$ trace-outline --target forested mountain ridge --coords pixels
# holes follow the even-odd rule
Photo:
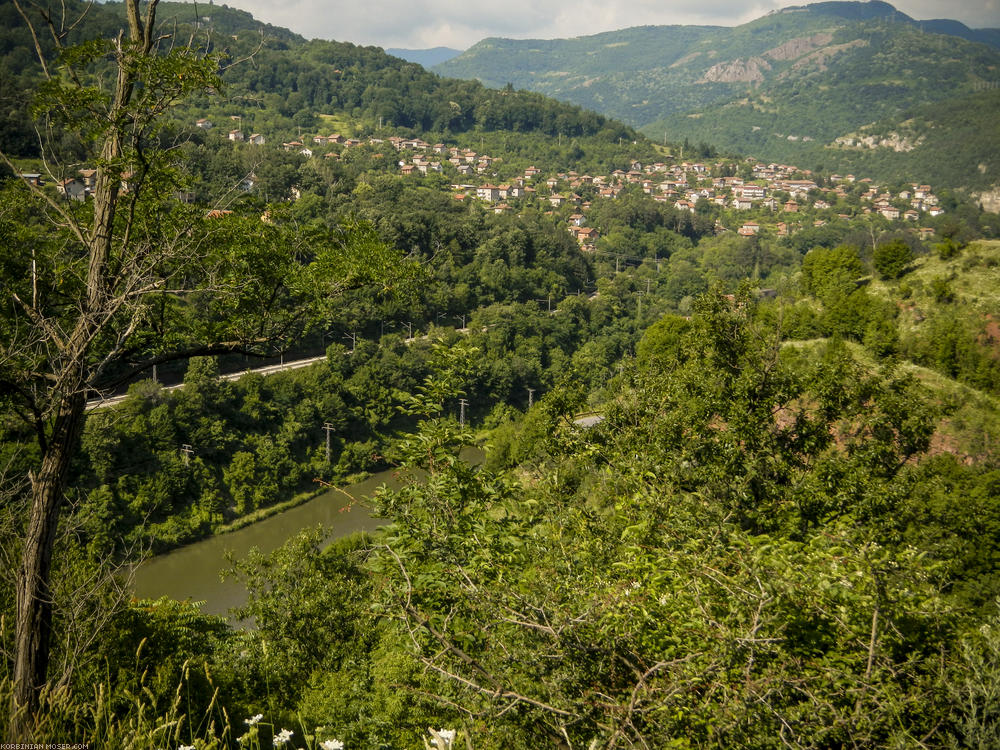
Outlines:
[[[352,122],[357,130],[385,127],[410,132],[463,133],[473,128],[581,136],[603,133],[608,140],[635,139],[635,132],[603,116],[526,91],[491,91],[478,83],[442,78],[418,65],[390,56],[378,48],[333,41],[306,40],[290,31],[258,22],[246,12],[224,7],[165,2],[157,8],[160,28],[180,40],[190,35],[209,53],[218,55],[223,86],[223,97],[195,97],[175,112],[191,126],[196,118],[237,119],[242,130],[265,133],[270,140],[291,140],[303,130],[317,129],[323,122],[321,115]],[[24,106],[38,77],[32,42],[12,5],[0,5],[0,80],[0,108],[7,124],[0,133],[0,145],[13,155],[30,156],[38,152]],[[120,29],[120,3],[94,4],[67,36],[68,43],[88,37],[112,38]],[[67,3],[70,13],[78,13],[85,5],[79,1]],[[42,37],[42,45],[51,49],[51,42]]]
[[[434,68],[442,74],[477,78],[496,86],[507,82],[585,106],[641,128],[650,138],[703,142],[763,159],[846,170],[855,154],[845,154],[836,141],[876,121],[898,125],[912,118],[919,108],[965,96],[972,110],[992,107],[988,91],[996,85],[1000,61],[999,49],[962,38],[993,39],[992,31],[957,35],[929,32],[964,29],[938,22],[918,23],[884,3],[834,2],[787,8],[738,27],[644,27],[564,40],[484,40],[458,57]],[[892,177],[894,168],[879,161],[898,161],[915,178],[940,180],[935,171],[944,166],[950,186],[986,189],[998,181],[989,168],[996,150],[990,130],[962,141],[963,154],[957,161],[941,158],[934,146],[959,137],[949,121],[937,121],[933,136],[895,152],[890,147],[875,147],[879,157],[868,160],[876,177]]]
[[[836,0],[829,2],[818,2],[803,6],[794,6],[783,9],[790,12],[799,11],[819,12],[852,20],[882,20],[910,24],[928,32],[956,36],[970,41],[983,43],[1000,48],[1000,28],[981,28],[973,29],[958,21],[947,19],[916,20],[887,3],[880,0],[870,0],[866,2],[845,2]]]

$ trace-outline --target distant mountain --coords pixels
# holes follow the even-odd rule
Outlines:
[[[987,44],[1000,49],[1000,28],[971,29],[958,21],[943,19],[919,21],[915,24],[923,30],[932,33],[943,34],[962,37],[966,40]]]
[[[445,47],[437,47],[428,49],[387,48],[385,53],[411,62],[416,63],[428,68],[445,62],[462,54],[462,50]]]
[[[927,32],[961,37],[969,41],[984,43],[1000,48],[1000,29],[971,29],[959,21],[944,19],[918,21],[903,13],[888,3],[877,0],[871,0],[867,2],[819,2],[804,6],[794,6],[783,9],[783,12],[805,11],[839,17],[849,20],[860,21],[880,21],[911,24]]]
[[[959,99],[978,114],[990,112],[1000,73],[1000,48],[987,43],[1000,37],[996,29],[973,30],[955,21],[918,22],[884,2],[825,2],[785,8],[738,27],[677,26],[639,27],[585,37],[547,41],[487,39],[433,70],[443,75],[476,78],[488,85],[530,89],[583,106],[638,126],[653,139],[704,141],[722,149],[803,166],[867,164],[894,174],[907,170],[913,178],[931,180],[940,164],[940,151],[928,145],[956,143],[958,121],[932,116],[935,102],[951,114],[963,110],[946,102]],[[947,165],[958,186],[983,189],[1000,183],[992,126],[981,133],[963,130],[958,162]],[[933,121],[934,133],[916,132]]]

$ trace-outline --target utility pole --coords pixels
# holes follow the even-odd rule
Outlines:
[[[184,461],[187,466],[190,462],[190,457],[194,452],[192,446],[189,444],[182,444],[180,451],[184,454]]]
[[[460,418],[459,416],[460,427],[464,428],[465,420],[465,410],[468,402],[465,398],[459,399],[460,411]]]
[[[154,383],[158,382],[157,377],[157,365],[153,363],[152,370],[152,380]]]
[[[331,433],[334,429],[334,425],[328,421],[324,423],[323,429],[326,434],[325,452],[327,465],[330,465],[331,461]]]
[[[357,331],[352,333],[347,333],[343,335],[344,338],[350,340],[352,344],[352,352],[356,347],[357,335]]]
[[[533,405],[533,395],[536,389],[532,388],[528,388],[528,408],[531,409]]]

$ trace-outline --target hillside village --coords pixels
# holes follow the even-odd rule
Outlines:
[[[685,162],[633,163],[628,171],[617,170],[605,175],[581,175],[572,171],[545,177],[533,166],[504,183],[452,184],[457,200],[473,196],[491,205],[496,214],[515,210],[511,201],[519,198],[549,203],[554,210],[569,205],[577,210],[568,217],[568,229],[584,250],[592,251],[599,235],[596,229],[586,226],[586,214],[593,202],[579,194],[588,189],[595,199],[614,199],[628,186],[638,186],[655,200],[695,214],[700,200],[739,212],[765,210],[771,218],[745,222],[731,228],[717,223],[717,233],[733,230],[746,237],[758,234],[764,226],[774,230],[777,236],[786,236],[805,226],[807,211],[816,227],[836,218],[850,218],[857,213],[878,214],[890,221],[918,222],[923,215],[934,217],[945,213],[929,185],[912,184],[909,189],[892,194],[866,178],[858,179],[854,174],[829,176],[830,187],[822,187],[809,170],[782,164],[763,164],[750,159],[748,176],[723,176],[734,164],[723,160],[709,164]],[[460,176],[485,175],[499,159],[470,150],[399,139],[389,139],[399,151],[428,151],[448,157],[447,161]],[[413,153],[398,163],[403,175],[445,171],[442,162]],[[854,192],[858,199],[854,214],[838,213],[850,199],[854,184],[860,184],[864,190]],[[933,235],[931,228],[920,228],[921,234]]]
[[[769,232],[777,237],[786,237],[808,226],[818,227],[835,220],[875,214],[890,222],[899,222],[916,227],[922,239],[931,239],[935,230],[920,225],[921,219],[945,213],[930,185],[914,183],[896,192],[853,174],[824,176],[790,165],[760,162],[751,158],[740,162],[722,159],[707,163],[682,161],[670,157],[649,165],[633,160],[628,169],[593,175],[571,171],[546,174],[533,165],[514,175],[504,166],[504,156],[493,156],[466,148],[399,136],[359,138],[318,134],[308,138],[280,143],[280,149],[308,158],[339,160],[348,149],[364,147],[376,150],[391,146],[399,154],[398,171],[402,176],[437,174],[454,181],[449,185],[455,200],[479,200],[497,214],[513,212],[527,205],[540,206],[565,220],[567,229],[585,253],[598,251],[599,228],[588,226],[588,212],[595,200],[616,199],[626,188],[638,188],[654,200],[692,214],[715,206],[727,210],[716,222],[715,233],[735,232],[746,238]],[[87,168],[55,185],[58,192],[71,200],[85,200],[93,187],[96,170]],[[224,136],[228,142],[264,147],[267,138],[258,132],[248,136],[234,128]],[[252,173],[238,186],[245,192],[253,189],[256,178]],[[204,117],[195,122],[197,128],[208,130],[215,126]],[[21,178],[40,183],[42,174],[23,172]],[[130,190],[128,173],[122,180],[122,191]],[[302,197],[299,187],[291,188],[291,199]],[[175,197],[190,201],[191,195],[179,192]],[[225,215],[228,211],[213,209],[211,216]]]

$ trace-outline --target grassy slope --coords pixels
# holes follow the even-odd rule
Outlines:
[[[899,282],[873,281],[870,287],[871,293],[890,299],[899,299],[902,284],[911,289],[911,296],[901,308],[900,321],[901,333],[906,333],[946,308],[959,308],[977,316],[1000,318],[1000,240],[980,240],[969,245],[955,258],[943,260],[933,254],[917,258],[909,271]],[[931,284],[936,279],[947,279],[955,298],[954,302],[946,304],[935,302],[931,292]]]
[[[956,312],[978,319],[1000,320],[1000,241],[978,241],[967,247],[958,257],[945,261],[934,255],[917,258],[908,273],[898,282],[872,281],[867,288],[872,295],[897,302],[900,310],[898,321],[901,336],[911,335],[938,315]],[[897,363],[898,370],[913,375],[927,388],[940,410],[941,415],[932,441],[931,452],[950,452],[967,461],[1000,461],[1000,397],[968,385],[935,370],[906,361]],[[954,297],[954,302],[943,304],[935,301],[930,291],[931,281],[938,278],[949,278]],[[868,368],[875,369],[882,364],[860,343],[846,342],[854,357]],[[785,346],[807,351],[815,350],[828,339],[787,341]],[[901,301],[900,285],[908,286],[910,298]],[[996,355],[1000,358],[1000,338],[996,338]]]
[[[917,258],[912,269],[900,282],[874,281],[869,289],[873,295],[899,300],[901,282],[912,290],[910,299],[900,306],[899,327],[902,336],[912,333],[938,315],[945,314],[953,308],[982,320],[1000,318],[1000,241],[979,241],[966,248],[955,258],[945,261],[934,255]],[[904,362],[901,367],[917,376],[935,395],[944,409],[945,414],[935,435],[935,446],[972,459],[987,457],[1000,458],[1000,398],[957,381],[931,369]],[[948,279],[955,297],[954,302],[945,304],[936,302],[930,292],[932,280],[941,278]],[[994,343],[996,355],[1000,357],[1000,341]]]

